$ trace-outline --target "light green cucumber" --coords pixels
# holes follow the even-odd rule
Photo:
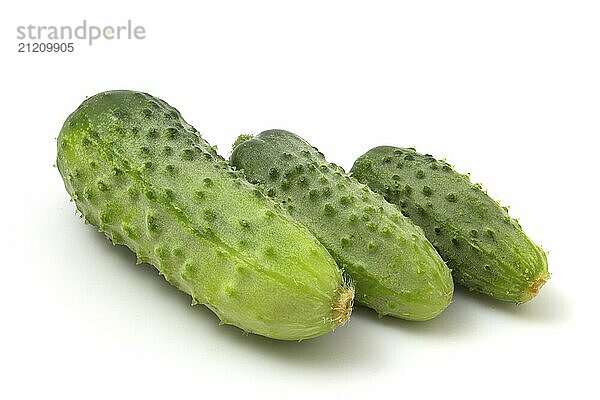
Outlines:
[[[96,226],[115,244],[127,245],[137,256],[139,261],[153,264],[171,284],[191,295],[194,303],[204,304],[216,313],[223,323],[234,325],[248,332],[284,340],[298,340],[315,337],[331,331],[347,320],[351,311],[353,290],[346,285],[333,259],[312,235],[230,167],[173,108],[163,101],[144,93],[128,91],[112,91],[98,94],[86,100],[67,119],[59,135],[57,164],[67,190],[86,221]]]
[[[261,133],[253,138],[241,137],[230,158],[230,163],[243,171],[251,182],[259,184],[268,195],[280,201],[295,219],[306,226],[321,242],[332,255],[343,270],[351,276],[356,288],[358,302],[374,309],[381,315],[389,315],[411,320],[428,320],[439,314],[448,306],[453,294],[453,282],[449,270],[421,230],[402,215],[398,207],[388,203],[378,194],[348,175],[339,167],[326,161],[321,153],[295,134],[281,130],[269,130]]]
[[[477,185],[471,183],[469,177],[455,172],[450,165],[431,156],[418,153],[413,149],[382,146],[370,150],[357,159],[352,169],[353,176],[384,196],[390,202],[400,205],[404,213],[415,223],[423,228],[425,233],[452,270],[456,281],[472,290],[486,294],[496,299],[519,303],[532,299],[549,278],[547,259],[545,252],[528,238],[517,221],[509,217],[506,208],[502,207]]]

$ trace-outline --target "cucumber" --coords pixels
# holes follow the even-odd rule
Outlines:
[[[321,153],[295,134],[281,130],[268,130],[253,138],[241,137],[230,158],[230,163],[244,172],[251,182],[259,184],[268,195],[280,201],[293,217],[308,228],[327,249],[344,271],[351,276],[357,291],[356,300],[362,304],[374,309],[381,315],[389,315],[410,320],[425,320],[433,318],[444,310],[452,299],[453,283],[450,272],[431,244],[426,240],[422,231],[401,214],[399,208],[388,203],[378,194],[345,173],[342,168],[327,162]]]
[[[455,172],[450,165],[431,156],[417,153],[414,149],[382,146],[371,149],[357,159],[351,171],[352,175],[375,191],[381,193],[390,202],[400,205],[404,213],[416,224],[422,227],[426,235],[452,270],[454,279],[471,290],[486,294],[496,299],[519,303],[526,302],[534,297],[549,277],[546,253],[526,236],[518,222],[508,215],[507,210],[492,199],[479,186],[471,183],[469,177]]]
[[[115,244],[126,245],[137,255],[138,261],[152,264],[173,285],[192,296],[192,302],[206,305],[226,324],[232,324],[248,332],[284,340],[298,340],[315,337],[331,331],[348,319],[352,308],[353,289],[346,284],[333,259],[312,235],[230,167],[198,133],[195,129],[184,121],[178,111],[159,99],[144,93],[128,91],[111,91],[98,94],[86,100],[67,119],[59,135],[57,165],[67,190],[86,221],[97,227]]]

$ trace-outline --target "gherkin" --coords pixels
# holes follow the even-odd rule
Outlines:
[[[231,164],[244,172],[249,181],[260,185],[267,194],[280,202],[296,220],[303,224],[316,236],[355,283],[357,301],[375,310],[381,315],[389,315],[411,320],[428,320],[441,313],[451,301],[453,292],[453,283],[450,272],[431,244],[426,239],[422,230],[401,214],[399,208],[386,202],[381,196],[345,173],[342,168],[325,160],[323,154],[293,133],[281,130],[268,130],[252,138],[245,136],[239,138],[230,158]]]
[[[390,202],[399,205],[403,211],[413,222],[422,227],[425,233],[452,270],[454,279],[471,290],[483,293],[500,300],[521,303],[533,299],[549,277],[546,253],[525,234],[518,222],[510,217],[506,207],[502,207],[482,190],[481,185],[471,183],[468,176],[457,173],[448,163],[417,152],[411,148],[400,148],[389,146],[380,146],[370,150],[356,160],[351,171],[352,175],[375,191],[381,193]]]
[[[333,259],[310,232],[291,218],[273,202],[231,168],[178,112],[163,101],[144,93],[128,91],[112,91],[98,94],[86,100],[67,119],[59,135],[57,164],[67,190],[86,221],[96,226],[115,244],[127,245],[137,256],[139,261],[153,264],[171,284],[191,295],[194,303],[204,304],[216,313],[223,323],[237,326],[246,331],[282,340],[299,340],[318,336],[331,331],[348,319],[352,307],[353,289],[347,286]]]

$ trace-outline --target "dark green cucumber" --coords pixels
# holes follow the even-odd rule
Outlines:
[[[386,202],[381,195],[375,193],[348,175],[339,167],[326,161],[323,155],[299,137],[290,132],[270,129],[253,138],[242,137],[233,151],[230,160],[232,165],[242,170],[251,182],[260,184],[269,196],[281,201],[295,219],[306,226],[321,242],[333,256],[340,267],[351,276],[357,291],[357,301],[376,310],[381,315],[389,315],[412,320],[426,320],[434,317],[443,311],[452,299],[453,284],[450,272],[436,251],[426,239],[422,231],[403,216],[398,208]]]
[[[549,278],[546,253],[526,236],[518,222],[508,215],[507,210],[492,199],[477,185],[472,184],[468,176],[459,174],[449,165],[428,155],[419,154],[413,149],[382,146],[370,150],[356,160],[351,171],[352,175],[375,191],[381,193],[389,202],[400,205],[403,211],[413,222],[422,227],[425,233],[452,270],[456,281],[472,290],[486,294],[496,299],[520,303],[532,299]]]
[[[311,234],[230,167],[179,113],[162,100],[143,93],[127,91],[112,91],[98,94],[86,100],[66,121],[59,135],[57,164],[68,192],[86,221],[98,227],[115,244],[125,245],[135,252],[139,261],[153,264],[169,282],[192,296],[193,302],[204,304],[216,313],[223,323],[235,325],[248,332],[285,340],[297,340],[314,337],[330,331],[348,319],[354,291],[346,286],[333,259]]]

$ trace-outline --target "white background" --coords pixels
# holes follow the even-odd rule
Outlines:
[[[236,395],[245,398],[305,397],[434,398],[597,398],[599,247],[597,140],[600,130],[600,13],[598,1],[545,1],[283,2],[131,2],[106,0],[97,2],[59,1],[3,3],[1,17],[1,152],[2,267],[0,347],[0,398],[218,398]],[[125,249],[115,247],[76,216],[54,164],[55,140],[65,118],[85,97],[107,89],[140,89],[167,100],[226,156],[236,135],[280,127],[300,134],[323,151],[329,160],[349,169],[356,157],[377,144],[409,146],[447,159],[510,207],[531,237],[548,250],[552,278],[533,302],[515,307],[457,290],[454,302],[441,317],[424,324],[378,317],[369,310],[357,308],[349,325],[318,339],[295,343],[279,342],[256,336],[245,336],[235,327],[221,326],[208,309],[189,306],[190,298],[168,285],[151,266],[134,266],[134,256]],[[130,19],[146,28],[147,38],[141,41],[97,41],[93,46],[77,42],[74,54],[17,54],[16,25],[79,25],[84,18],[95,25],[119,25]]]

